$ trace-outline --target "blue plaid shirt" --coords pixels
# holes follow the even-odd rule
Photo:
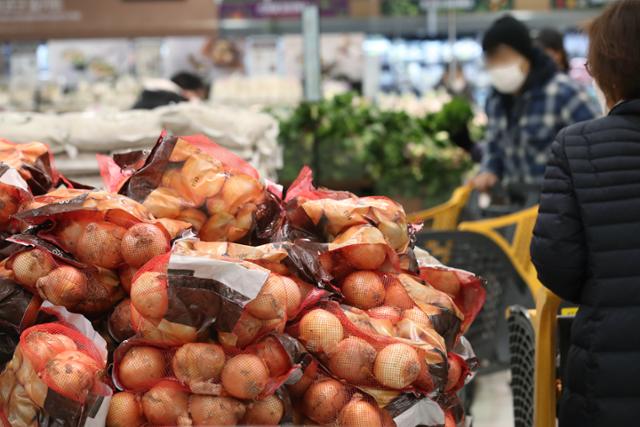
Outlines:
[[[547,161],[549,148],[560,130],[565,127],[575,123],[592,119],[599,115],[591,99],[584,89],[566,75],[558,72],[544,84],[530,88],[521,95],[514,97],[510,110],[506,109],[503,97],[495,92],[488,99],[486,109],[488,124],[484,140],[481,144],[483,149],[482,170],[492,172],[502,178],[503,184],[514,183],[539,184],[543,177]]]

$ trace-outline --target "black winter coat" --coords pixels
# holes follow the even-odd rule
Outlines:
[[[542,283],[564,299],[577,303],[580,307],[571,330],[571,345],[568,356],[559,413],[560,427],[576,426],[591,427],[640,426],[640,99],[620,103],[606,117],[574,125],[561,131],[553,145],[542,190],[539,215],[531,247],[532,257]]]

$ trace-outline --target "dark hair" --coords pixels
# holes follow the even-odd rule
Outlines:
[[[482,46],[485,53],[490,56],[497,49],[499,45],[506,45],[512,48],[527,58],[531,59],[533,55],[533,45],[528,27],[524,23],[509,15],[505,15],[495,21],[487,31],[483,37]]]
[[[620,0],[611,4],[587,26],[590,41],[588,55],[588,70],[595,79],[609,101],[616,101],[640,97],[640,56],[637,51],[640,44],[640,1],[634,0]]]
[[[204,82],[198,75],[188,72],[179,72],[172,77],[170,80],[181,88],[185,90],[198,90],[207,88]]]
[[[556,29],[550,28],[543,28],[538,34],[535,41],[543,48],[549,49],[558,52],[562,55],[562,63],[561,65],[562,71],[567,72],[569,69],[568,55],[564,46],[564,35]]]

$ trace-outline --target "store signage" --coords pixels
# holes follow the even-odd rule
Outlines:
[[[202,35],[214,33],[217,23],[216,5],[213,0],[26,0],[0,0],[0,40],[68,38],[119,37],[182,35]]]
[[[348,0],[325,0],[320,2],[308,0],[224,0],[218,11],[222,19],[250,19],[291,18],[299,18],[307,5],[312,4],[318,4],[321,16],[335,16],[346,15],[349,10]]]

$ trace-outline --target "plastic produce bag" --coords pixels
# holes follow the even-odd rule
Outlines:
[[[18,171],[7,164],[0,162],[0,238],[4,235],[19,231],[20,227],[20,222],[13,217],[20,210],[21,206],[27,203],[32,199],[32,195],[27,184]]]
[[[209,248],[206,242],[189,241],[178,241],[170,254],[156,257],[139,270],[133,280],[131,292],[131,314],[133,329],[142,337],[150,341],[167,344],[179,344],[194,341],[207,331],[208,326],[214,323],[220,340],[224,345],[244,347],[266,333],[283,330],[287,319],[293,317],[301,310],[319,299],[322,293],[312,287],[305,289],[303,284],[293,278],[278,274],[251,262],[225,256],[216,256],[216,242]]]
[[[163,133],[141,167],[138,160],[132,164],[121,164],[119,173],[113,159],[103,157],[99,159],[106,187],[113,191],[117,191],[141,203],[156,217],[177,219],[191,223],[200,238],[206,241],[238,241],[248,236],[255,226],[258,208],[266,199],[266,188],[255,169],[239,157],[202,136],[168,137]]]
[[[381,393],[411,391],[427,394],[445,388],[447,375],[446,349],[443,338],[430,328],[419,330],[412,325],[412,339],[404,338],[398,335],[396,326],[387,319],[374,319],[361,310],[341,305],[333,301],[325,301],[318,304],[300,315],[299,321],[289,327],[287,332],[301,341],[309,351],[317,357],[330,371],[336,377],[368,390],[381,390]]]
[[[347,229],[355,225],[370,224],[377,228],[383,235],[389,245],[398,253],[404,253],[409,247],[409,237],[406,216],[402,206],[386,197],[359,197],[347,192],[339,192],[323,189],[316,189],[312,184],[312,173],[310,169],[305,167],[288,190],[285,199],[289,230],[284,231],[285,239],[297,230],[304,230],[312,235],[316,236],[322,241],[330,242]]]
[[[53,156],[48,146],[39,142],[21,143],[23,144],[14,143],[4,139],[0,139],[0,161],[17,170],[28,186],[32,194],[37,195],[43,194],[54,188],[58,183],[60,177],[53,163]]]
[[[15,348],[17,346],[21,332],[26,328],[33,325],[41,302],[40,298],[34,296],[17,283],[10,279],[0,277],[0,366],[11,359]]]
[[[19,344],[13,357],[0,376],[0,422],[8,427],[33,426],[56,424],[74,426],[89,425],[100,425],[106,415],[112,391],[102,379],[106,365],[107,354],[104,341],[95,333],[87,319],[72,315],[59,307],[48,308],[60,317],[60,321],[33,326],[22,332]]]

